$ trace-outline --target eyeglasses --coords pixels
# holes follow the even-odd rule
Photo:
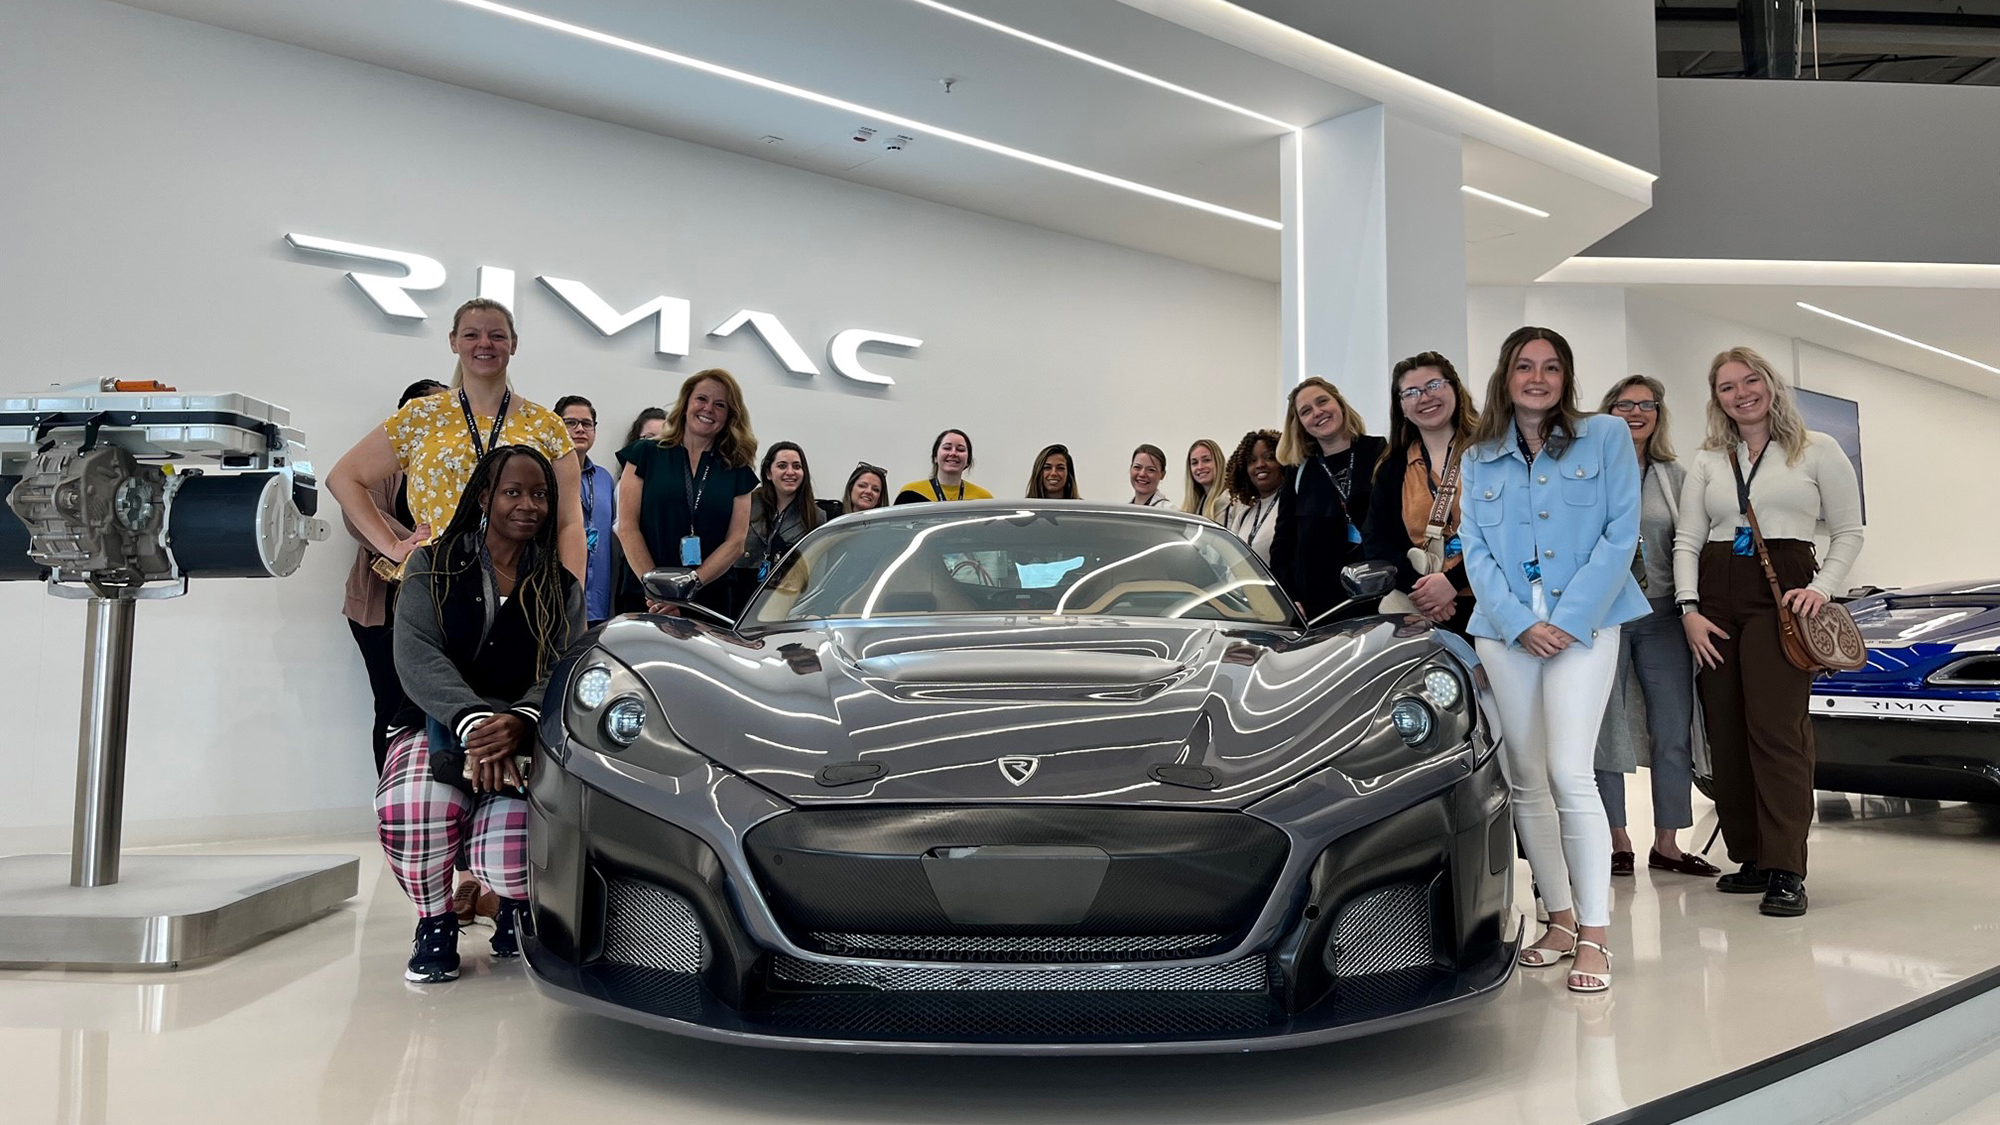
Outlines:
[[[566,418],[562,420],[565,426],[571,429],[583,429],[592,430],[596,429],[598,424],[595,420],[584,418]]]
[[[857,463],[855,472],[863,472],[872,473],[886,478],[886,469],[863,461]]]
[[[1398,392],[1398,398],[1403,401],[1413,401],[1426,394],[1435,394],[1447,387],[1449,382],[1442,378],[1433,378],[1419,387],[1406,388]]]
[[[1659,408],[1660,404],[1653,400],[1638,401],[1621,399],[1612,404],[1612,411],[1616,413],[1630,413],[1636,411],[1646,413],[1655,413]]]

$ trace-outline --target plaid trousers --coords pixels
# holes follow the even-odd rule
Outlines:
[[[392,873],[425,918],[451,913],[454,859],[464,850],[474,875],[504,898],[526,899],[528,892],[527,859],[527,803],[521,798],[491,793],[471,795],[431,777],[428,734],[421,728],[394,731],[375,798],[379,835]]]

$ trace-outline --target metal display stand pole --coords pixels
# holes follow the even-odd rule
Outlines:
[[[106,886],[118,882],[136,600],[121,590],[110,596],[100,593],[90,599],[85,651],[85,676],[78,747],[78,768],[69,885],[81,888]]]

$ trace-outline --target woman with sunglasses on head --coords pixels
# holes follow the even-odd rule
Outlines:
[[[513,319],[504,304],[476,297],[456,309],[450,332],[450,349],[457,358],[450,393],[414,398],[356,443],[328,473],[327,485],[351,525],[381,555],[398,565],[453,517],[467,481],[485,454],[503,444],[528,444],[555,465],[562,503],[554,516],[564,566],[580,578],[585,572],[587,554],[579,490],[580,468],[562,421],[555,413],[514,393],[507,372],[518,345]],[[411,511],[417,523],[410,535],[400,536],[368,498],[368,488],[402,471]]]
[[[1673,597],[1673,544],[1685,469],[1677,462],[1671,446],[1664,386],[1652,377],[1631,374],[1605,394],[1599,410],[1627,425],[1642,474],[1640,539],[1632,570],[1652,609],[1621,631],[1620,677],[1609,700],[1596,754],[1596,778],[1610,824],[1613,876],[1633,875],[1636,855],[1627,830],[1625,775],[1638,769],[1641,740],[1649,746],[1654,843],[1648,855],[1648,868],[1714,878],[1721,872],[1699,856],[1681,851],[1676,831],[1692,825],[1694,663]],[[1636,721],[1643,708],[1644,728]]]
[[[1063,444],[1053,444],[1043,448],[1036,457],[1025,495],[1027,499],[1080,499],[1072,456]]]
[[[818,500],[819,506],[828,520],[847,514],[875,509],[885,505],[887,496],[886,469],[861,461],[850,474],[840,500]]]
[[[1222,480],[1231,495],[1219,521],[1248,546],[1268,565],[1276,530],[1276,513],[1285,496],[1286,475],[1275,454],[1281,439],[1277,431],[1265,429],[1247,432],[1228,459],[1222,472]]]
[[[1188,449],[1184,482],[1184,497],[1180,510],[1185,513],[1198,515],[1220,524],[1223,511],[1231,498],[1224,472],[1224,458],[1220,446],[1211,439],[1199,439]]]
[[[734,584],[726,580],[746,546],[750,520],[750,493],[758,486],[754,465],[757,443],[739,385],[728,371],[713,367],[690,375],[684,382],[657,441],[641,440],[622,453],[625,467],[617,488],[617,529],[630,571],[638,580],[657,567],[692,567],[677,580],[675,594],[733,618],[736,612]],[[661,613],[670,607],[648,599],[647,609]]]
[[[1722,892],[1762,894],[1761,913],[1790,917],[1806,913],[1806,838],[1813,814],[1814,741],[1808,710],[1813,673],[1796,668],[1783,653],[1779,609],[1757,547],[1757,527],[1788,611],[1809,621],[1842,589],[1864,542],[1858,481],[1853,466],[1832,436],[1806,429],[1791,388],[1758,352],[1738,346],[1715,355],[1708,374],[1707,437],[1686,473],[1674,546],[1675,589],[1686,637],[1702,669],[1698,677],[1714,777],[1716,811],[1731,860],[1741,869],[1717,879]],[[1814,534],[1823,521],[1830,538],[1825,562],[1815,559]]]
[[[1172,507],[1172,501],[1157,490],[1165,472],[1165,455],[1160,448],[1149,443],[1138,446],[1132,454],[1128,471],[1133,494],[1129,504],[1153,507]]]
[[[796,442],[783,441],[772,444],[764,455],[759,471],[760,483],[751,498],[750,523],[745,552],[734,568],[738,584],[737,605],[744,605],[768,573],[806,534],[827,520],[823,510],[814,498],[810,472],[803,450]]]
[[[945,429],[934,441],[931,453],[932,474],[928,479],[905,484],[894,499],[896,504],[992,499],[991,493],[965,479],[964,475],[973,465],[972,444],[968,434],[959,429]]]
[[[1364,422],[1333,384],[1320,377],[1309,377],[1292,391],[1278,451],[1279,461],[1288,467],[1290,488],[1279,509],[1272,550],[1272,569],[1282,586],[1309,620],[1348,598],[1342,583],[1342,567],[1362,556],[1362,530],[1366,525],[1374,472],[1385,447],[1384,439],[1366,435]]]
[[[561,564],[553,514],[559,499],[555,469],[537,449],[505,445],[485,455],[468,480],[452,519],[434,542],[411,552],[397,602],[394,638],[396,668],[411,705],[402,712],[375,798],[380,838],[392,872],[420,912],[406,980],[434,984],[457,978],[459,918],[452,904],[454,858],[464,851],[476,876],[501,896],[491,948],[498,959],[518,954],[516,926],[528,894],[526,768],[535,750],[535,733],[551,670],[585,630],[583,585]]]
[[[1395,407],[1383,460],[1375,475],[1363,548],[1368,558],[1397,566],[1397,589],[1408,595],[1418,612],[1442,628],[1465,636],[1474,605],[1459,526],[1462,508],[1461,460],[1479,418],[1452,363],[1438,352],[1424,352],[1397,362],[1391,374],[1391,389]]]
[[[1511,795],[1516,832],[1549,912],[1548,929],[1517,958],[1532,969],[1575,959],[1566,984],[1572,992],[1602,992],[1610,987],[1610,837],[1592,766],[1605,706],[1618,669],[1621,626],[1649,610],[1630,572],[1639,532],[1640,475],[1626,427],[1616,419],[1582,413],[1577,406],[1573,352],[1564,337],[1546,328],[1522,327],[1505,340],[1461,466],[1465,564],[1476,599],[1468,629],[1491,683],[1502,731],[1501,762]]]

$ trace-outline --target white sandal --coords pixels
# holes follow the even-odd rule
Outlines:
[[[1588,972],[1572,969],[1566,981],[1569,991],[1586,994],[1602,993],[1610,989],[1612,978],[1609,967],[1613,957],[1612,952],[1602,944],[1587,940],[1576,941],[1576,948],[1588,946],[1602,952],[1607,964],[1607,970],[1603,972]],[[1595,985],[1580,985],[1578,981],[1596,981]]]
[[[1573,940],[1570,949],[1560,950],[1543,947],[1529,946],[1522,949],[1517,956],[1518,963],[1523,966],[1533,968],[1550,967],[1559,964],[1563,960],[1574,956],[1575,947],[1579,944],[1577,932],[1560,924],[1550,923],[1542,936],[1546,937],[1549,932],[1558,931],[1567,935]]]

